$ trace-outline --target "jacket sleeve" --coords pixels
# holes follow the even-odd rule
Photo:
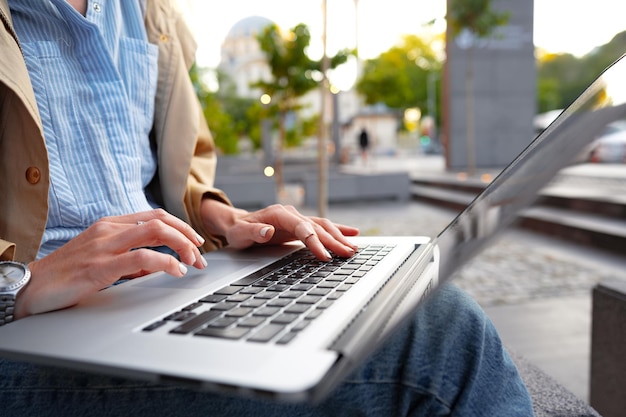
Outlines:
[[[194,89],[193,100],[197,107],[198,119],[198,136],[191,163],[185,196],[185,206],[190,219],[191,225],[207,239],[203,249],[208,251],[217,249],[226,245],[226,240],[222,237],[210,235],[204,228],[200,213],[200,204],[205,197],[220,201],[225,204],[232,205],[225,193],[214,186],[217,162],[217,157],[215,144],[207,122],[203,113],[201,105]],[[183,48],[183,54],[187,71],[190,70],[195,60],[195,54],[197,47],[194,37],[184,19],[179,15],[176,26],[179,40]]]
[[[210,235],[204,228],[202,220],[200,217],[200,206],[203,199],[208,198],[214,199],[222,202],[225,204],[232,205],[225,193],[221,190],[214,187],[217,158],[215,150],[215,145],[199,103],[198,102],[199,124],[200,128],[199,135],[191,165],[187,186],[185,202],[187,211],[190,215],[191,225],[207,239],[203,249],[208,251],[220,248],[228,244],[223,237]]]
[[[12,243],[4,240],[0,239],[0,261],[14,260],[15,250],[15,244]]]
[[[147,4],[146,17],[146,27],[150,41],[159,46],[159,79],[155,107],[155,125],[153,130],[158,152],[158,176],[155,187],[150,188],[154,198],[162,203],[169,212],[185,220],[206,239],[205,250],[215,250],[227,244],[223,237],[210,235],[204,227],[200,214],[201,201],[205,198],[212,198],[230,205],[230,201],[222,191],[214,187],[214,183],[217,160],[215,145],[202,111],[201,105],[190,79],[189,71],[195,59],[196,43],[180,12],[175,8],[171,0],[149,0]]]

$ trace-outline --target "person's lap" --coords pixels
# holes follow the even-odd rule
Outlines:
[[[425,416],[448,415],[499,415],[532,415],[532,406],[526,390],[493,327],[480,308],[460,290],[453,286],[446,285],[417,312],[414,320],[396,334],[366,363],[358,368],[323,403],[314,406],[235,398],[168,385],[161,385],[0,359],[0,401],[8,415],[66,416],[81,415],[160,415],[291,416],[366,415],[370,416],[397,415]]]

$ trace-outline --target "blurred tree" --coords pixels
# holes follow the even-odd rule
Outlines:
[[[537,65],[537,86],[538,112],[542,113],[550,110],[565,108],[607,67],[625,52],[626,36],[626,31],[617,34],[609,43],[597,47],[581,58],[577,58],[570,54],[538,54]]]
[[[448,0],[447,21],[453,40],[462,34],[468,41],[465,86],[466,104],[465,108],[466,114],[466,124],[468,167],[469,174],[474,175],[475,167],[475,139],[473,98],[474,94],[473,65],[473,53],[476,39],[487,38],[493,35],[498,27],[506,25],[509,19],[509,13],[495,11],[492,7],[493,0]]]
[[[357,82],[356,86],[357,92],[363,96],[366,104],[372,104],[383,103],[391,108],[401,110],[414,107],[427,109],[429,74],[434,74],[431,80],[440,79],[442,64],[440,60],[429,44],[416,35],[404,35],[399,45],[393,47],[376,57],[365,62],[361,78]]]
[[[570,54],[537,53],[537,107],[539,114],[550,110],[562,109],[570,105],[597,76],[607,67],[617,59],[624,54],[626,41],[626,31],[616,34],[611,41],[604,45],[598,46],[582,57],[578,58]]]
[[[538,57],[537,84],[538,113],[541,113],[555,109],[563,108],[576,97],[580,92],[588,83],[585,81],[581,80],[581,61],[570,54],[546,54]]]
[[[302,107],[298,99],[319,86],[323,79],[322,68],[322,62],[310,59],[306,53],[309,46],[311,37],[308,27],[303,24],[298,24],[283,35],[275,24],[270,24],[257,37],[262,51],[265,53],[272,76],[270,81],[263,80],[253,83],[252,87],[256,87],[271,97],[271,102],[264,108],[267,113],[263,116],[270,117],[276,115],[279,137],[278,147],[276,155],[275,168],[277,187],[280,192],[283,187],[282,164],[282,152],[287,143],[287,134],[286,119],[289,114],[297,114]],[[346,62],[348,57],[355,52],[342,50],[328,60],[330,70]],[[289,136],[297,135],[296,131]]]
[[[258,101],[250,98],[241,97],[237,95],[236,87],[230,76],[218,70],[216,74],[219,88],[216,92],[216,99],[220,102],[223,109],[231,118],[233,123],[232,127],[239,138],[245,137],[252,128],[259,123],[259,117],[253,118],[249,113],[250,108],[258,104]],[[253,140],[253,145],[258,148],[257,144]]]
[[[223,106],[216,94],[211,91],[203,80],[203,76],[207,70],[198,67],[194,64],[190,71],[190,76],[198,97],[200,101],[205,119],[206,119],[214,139],[217,148],[225,154],[235,154],[239,152],[238,143],[238,135],[233,119],[229,113],[225,111]]]

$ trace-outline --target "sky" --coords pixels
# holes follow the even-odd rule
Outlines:
[[[208,0],[178,0],[198,41],[197,61],[199,65],[214,68],[219,64],[221,44],[232,26],[243,18],[255,15],[263,16],[273,21],[280,27],[287,29],[304,22],[310,29],[312,38],[310,55],[314,58],[322,53],[322,0],[228,0],[224,1]],[[534,0],[534,42],[536,46],[555,53],[566,52],[581,56],[610,41],[615,34],[626,30],[626,23],[621,10],[621,0]],[[372,58],[391,47],[405,34],[421,34],[425,23],[435,19],[434,31],[442,32],[445,27],[445,0],[358,0],[359,17],[358,46],[362,58]],[[328,6],[327,37],[328,53],[344,48],[356,47],[355,12],[355,0],[327,0]]]

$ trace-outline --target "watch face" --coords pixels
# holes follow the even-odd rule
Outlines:
[[[2,262],[0,265],[0,291],[6,292],[7,291],[12,291],[20,287],[25,284],[29,277],[26,268],[20,264],[12,262]]]

